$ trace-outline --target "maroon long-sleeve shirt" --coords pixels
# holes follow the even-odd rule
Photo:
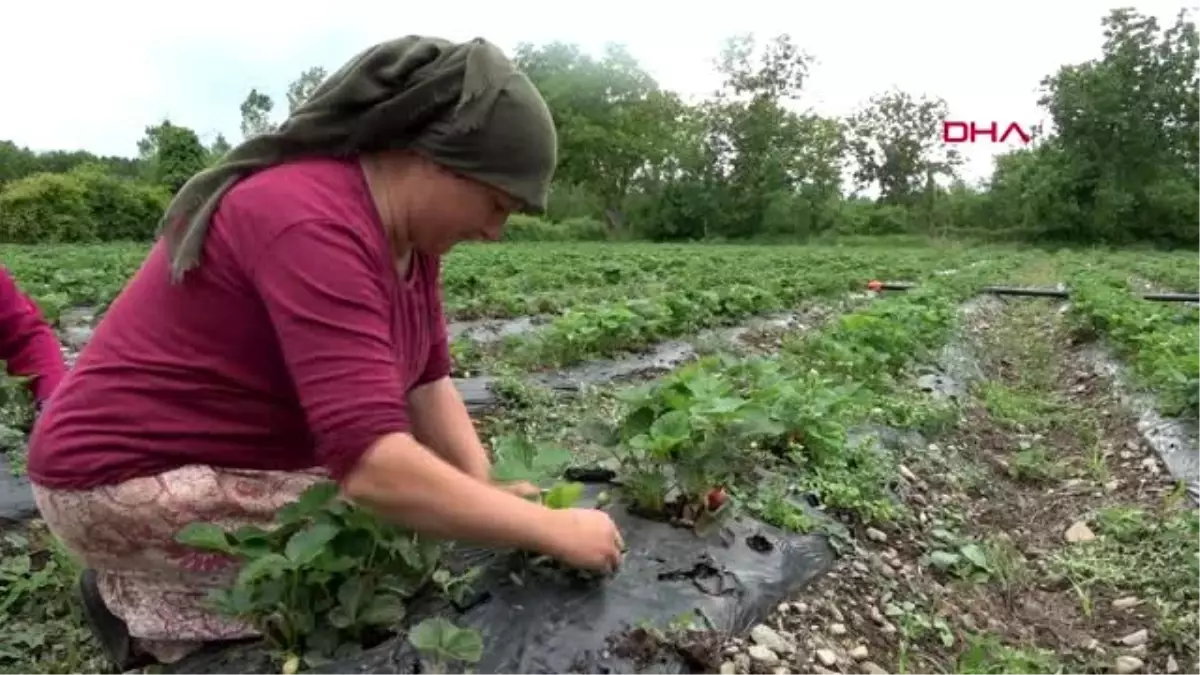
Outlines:
[[[358,163],[353,161],[305,160],[262,171],[240,182],[224,197],[207,235],[199,268],[189,271],[179,285],[169,282],[167,253],[161,240],[111,307],[43,415],[31,439],[27,473],[34,482],[50,488],[84,488],[115,483],[192,464],[255,469],[294,470],[324,465],[337,480],[344,477],[379,436],[409,429],[405,394],[415,387],[447,376],[450,362],[439,288],[439,259],[415,253],[406,277],[401,277]]]
[[[61,382],[66,372],[66,368],[59,341],[33,301],[20,290],[5,268],[0,267],[0,361],[4,361],[9,375],[31,378],[28,386],[36,402],[44,402]]]

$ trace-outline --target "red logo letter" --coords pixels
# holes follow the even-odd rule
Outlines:
[[[1015,132],[1020,138],[1023,143],[1028,144],[1031,140],[1031,135],[1024,131],[1018,123],[1012,122],[1004,132],[1000,139],[1000,142],[1004,142],[1011,133]]]
[[[968,126],[965,122],[953,121],[943,121],[943,141],[949,143],[960,143],[966,141],[968,137]],[[957,134],[952,134],[952,130],[957,130]]]
[[[993,121],[988,127],[981,128],[976,126],[974,122],[971,123],[971,141],[974,143],[979,136],[986,136],[990,138],[992,143],[996,142],[997,123]]]

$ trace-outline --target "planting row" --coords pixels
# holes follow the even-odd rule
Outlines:
[[[468,245],[452,252],[444,262],[443,283],[448,314],[452,319],[556,314],[581,304],[598,304],[631,297],[649,297],[680,288],[719,288],[736,284],[753,286],[834,269],[856,269],[859,280],[891,276],[909,276],[909,272],[954,265],[974,254],[892,249],[737,246],[690,246],[551,244],[508,244],[500,245]],[[102,308],[116,295],[143,261],[147,248],[145,244],[110,244],[89,246],[0,246],[0,258],[21,286],[35,298],[47,316],[55,319],[67,307],[86,305]]]
[[[921,279],[937,275],[934,270],[956,264],[966,267],[981,262],[940,258],[937,264],[918,255],[906,256],[855,251],[851,254],[827,252],[818,261],[812,252],[788,260],[786,264],[760,266],[726,260],[724,267],[713,267],[693,283],[679,283],[674,290],[648,293],[642,288],[623,299],[593,304],[577,304],[528,334],[510,336],[484,344],[468,336],[455,340],[452,348],[458,370],[467,373],[502,365],[522,370],[560,368],[590,358],[610,356],[708,328],[733,324],[751,316],[793,308],[802,302],[864,288],[866,280],[877,277]]]
[[[859,277],[900,275],[944,265],[953,265],[969,255],[925,250],[899,253],[893,249],[780,246],[714,246],[621,244],[574,244],[512,244],[501,246],[467,246],[450,253],[444,264],[443,278],[448,311],[457,318],[466,318],[554,314],[574,306],[635,297],[649,297],[680,288],[717,288],[729,285],[761,285],[775,279],[809,275],[846,267],[856,268]]]
[[[1106,338],[1129,367],[1140,385],[1152,391],[1158,396],[1163,414],[1194,418],[1200,401],[1200,317],[1195,306],[1185,304],[1148,302],[1137,297],[1130,289],[1127,276],[1109,267],[1087,265],[1076,262],[1068,264],[1069,284],[1072,290],[1072,312],[1081,331]]]
[[[1194,251],[1188,252],[1164,252],[1151,254],[1145,251],[1107,251],[1102,253],[1078,254],[1073,255],[1077,260],[1085,260],[1093,266],[1101,266],[1115,271],[1120,270],[1142,278],[1165,290],[1181,292],[1196,292],[1200,271],[1200,261]]]

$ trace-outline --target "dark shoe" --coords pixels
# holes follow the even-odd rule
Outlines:
[[[121,673],[140,668],[157,662],[148,655],[135,653],[133,642],[125,622],[110,611],[104,602],[98,588],[96,570],[84,569],[79,581],[78,592],[85,616],[93,633],[108,657]]]

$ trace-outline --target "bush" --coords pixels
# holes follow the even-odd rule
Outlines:
[[[603,223],[591,218],[583,217],[570,218],[558,223],[552,222],[533,216],[514,214],[508,220],[503,237],[503,241],[602,241],[607,239],[607,231]]]
[[[98,225],[98,236],[103,241],[126,240],[149,240],[155,238],[158,223],[170,200],[171,194],[166,188],[153,184],[120,178],[93,167],[84,167],[76,172],[86,188],[92,215]]]
[[[571,219],[582,217],[598,217],[604,213],[604,207],[601,199],[582,186],[556,182],[552,186],[549,196],[546,215],[546,219],[557,222],[564,222]]]
[[[120,240],[149,240],[155,236],[158,221],[170,198],[169,193],[157,186],[115,176],[94,165],[84,165],[65,173],[44,173],[34,174],[8,184],[0,192],[0,241],[15,243],[83,243]]]

